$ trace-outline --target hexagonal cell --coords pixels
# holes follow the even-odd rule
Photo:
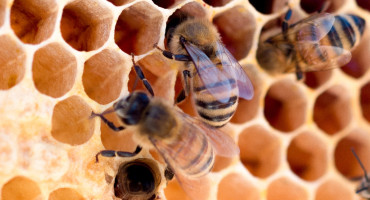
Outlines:
[[[339,172],[349,179],[352,179],[358,177],[363,177],[364,173],[355,157],[352,153],[351,148],[353,148],[363,164],[369,173],[370,167],[370,160],[368,159],[370,155],[370,137],[368,131],[360,129],[355,129],[337,143],[334,154],[335,161],[335,165]]]
[[[326,132],[327,134],[332,135],[341,130],[348,125],[352,118],[351,106],[350,102],[350,98],[345,88],[339,85],[335,85],[330,88],[318,96],[315,102],[313,113],[313,119],[319,128]]]
[[[308,200],[308,192],[305,190],[306,189],[296,182],[293,181],[286,177],[282,177],[275,180],[271,183],[270,184],[267,189],[267,200],[283,200],[281,199],[288,200]]]
[[[269,14],[281,11],[285,6],[286,8],[286,3],[285,1],[271,0],[249,0],[249,4],[250,3],[254,6],[256,10],[264,14]]]
[[[354,78],[361,78],[369,69],[369,63],[368,56],[365,52],[370,50],[370,32],[367,27],[367,29],[365,29],[363,37],[362,37],[358,46],[354,48],[354,50],[350,53],[352,53],[352,57],[351,61],[344,66],[340,68],[343,72],[350,76]]]
[[[252,99],[251,100],[247,100],[240,98],[239,99],[237,110],[231,120],[231,122],[235,123],[240,124],[244,123],[252,119],[257,115],[260,108],[261,97],[263,82],[255,65],[246,65],[244,68],[246,73],[250,79],[253,85],[254,91],[254,95]],[[245,111],[247,110],[248,112]]]
[[[165,33],[166,38],[165,39],[165,46],[169,47],[168,46],[168,42],[169,43],[172,37],[172,33],[176,27],[177,26],[182,22],[189,18],[202,18],[206,17],[206,11],[202,5],[196,2],[191,2],[186,4],[179,9],[178,9],[168,18]]]
[[[23,79],[25,72],[26,53],[18,43],[13,40],[10,36],[6,35],[2,35],[0,38],[0,46],[3,48],[0,48],[0,69],[1,73],[0,80],[0,90],[5,90],[11,88],[17,84]]]
[[[30,44],[37,44],[49,38],[52,34],[54,30],[58,12],[58,7],[57,3],[53,0],[15,0],[13,3],[10,14],[11,26],[14,32],[22,42]]]
[[[129,200],[130,199],[161,199],[159,198],[153,198],[153,196],[157,195],[157,191],[161,182],[165,182],[166,180],[161,181],[162,177],[158,165],[154,160],[145,158],[140,158],[128,162],[122,163],[119,168],[116,175],[114,183],[114,193],[116,197]]]
[[[220,200],[240,199],[247,200],[257,200],[261,199],[259,193],[258,188],[250,183],[242,176],[240,174],[232,173],[233,174],[229,174],[222,179],[218,186],[217,199]]]
[[[325,143],[318,138],[311,132],[303,132],[295,137],[291,142],[288,148],[287,155],[288,164],[293,172],[303,179],[307,181],[312,181],[316,180],[324,175],[327,169],[328,162],[327,155],[327,148]],[[311,148],[314,146],[316,148]]]
[[[1,199],[4,200],[21,200],[38,199],[42,199],[42,194],[38,184],[34,181],[26,177],[22,176],[16,176],[4,184],[1,191]]]
[[[370,2],[367,0],[356,0],[357,4],[357,5],[366,10],[370,11]]]
[[[7,0],[0,0],[0,28],[4,23],[6,10]]]
[[[304,92],[297,87],[297,83],[291,80],[283,80],[273,84],[268,91],[265,97],[264,114],[266,118],[270,125],[279,130],[285,132],[293,131],[299,127],[304,123],[306,117],[307,101]]]
[[[367,121],[370,122],[370,82],[369,82],[361,88],[360,93],[360,102],[362,114]]]
[[[327,70],[325,71],[319,71],[309,72],[305,73],[304,78],[305,76],[304,82],[307,86],[311,88],[316,89],[323,85],[324,84],[330,79],[332,74],[332,70]]]
[[[155,8],[149,4],[145,2],[139,2],[123,10],[121,14],[118,19],[115,29],[115,41],[119,48],[128,54],[134,53],[136,55],[144,54],[145,53],[152,49],[154,44],[158,42],[160,35],[160,29],[162,25],[163,17],[161,13]]]
[[[265,178],[273,174],[278,168],[280,164],[281,150],[281,143],[278,137],[275,136],[270,133],[261,126],[259,125],[254,125],[244,130],[239,136],[238,144],[240,149],[240,159],[244,166],[255,176],[261,178]]]
[[[108,1],[112,3],[112,4],[116,6],[120,6],[124,5],[133,1],[134,0],[106,0]]]
[[[100,104],[105,104],[109,103],[118,98],[122,90],[123,84],[127,82],[127,75],[130,69],[126,68],[127,62],[120,53],[114,50],[109,49],[105,49],[87,60],[84,65],[84,69],[82,77],[83,86],[86,93],[89,97]]]
[[[160,7],[168,9],[166,8],[172,8],[179,4],[183,2],[185,0],[165,0],[167,1],[159,0],[153,0],[153,3]]]
[[[256,28],[256,21],[253,15],[246,10],[243,6],[236,6],[223,12],[213,18],[213,22],[216,26],[221,36],[223,42],[227,48],[236,59],[239,60],[247,56],[251,48],[253,40],[254,33]]]
[[[300,3],[301,8],[308,13],[312,13],[317,12],[321,10],[324,12],[332,13],[338,10],[344,5],[345,1],[346,0],[310,0],[301,0]]]
[[[51,134],[53,138],[60,142],[72,145],[77,145],[82,144],[88,141],[92,135],[94,131],[95,124],[95,120],[89,118],[91,117],[92,110],[89,106],[81,97],[77,96],[71,96],[66,99],[61,101],[56,104],[53,111],[52,120]]]
[[[113,16],[110,10],[96,0],[79,0],[71,2],[64,7],[61,22],[60,27],[63,39],[71,46],[75,49],[79,51],[90,51],[95,50],[101,47],[108,39],[110,31],[112,24]]]
[[[134,151],[137,145],[133,140],[132,138],[133,132],[126,130],[124,130],[119,132],[115,131],[110,128],[102,121],[101,122],[101,139],[102,143],[105,148],[105,149],[112,150],[128,151],[130,152]],[[122,124],[115,113],[113,112],[114,113],[109,113],[104,115],[108,120],[112,122],[117,126],[118,126]],[[110,108],[106,111],[113,109],[114,108]]]
[[[75,56],[71,53],[66,50],[63,46],[57,43],[52,43],[39,49],[35,52],[32,67],[32,72],[34,84],[38,91],[44,94],[55,98],[60,97],[67,93],[73,86],[75,81],[77,70],[77,62]]]
[[[233,0],[204,0],[204,2],[213,7],[221,7],[232,1]]]
[[[74,189],[72,188],[59,188],[50,193],[48,200],[62,200],[66,199],[73,200],[84,200],[85,198],[79,193]]]
[[[358,199],[354,197],[356,195],[352,188],[350,188],[343,183],[343,182],[339,180],[329,179],[320,185],[316,191],[315,198],[315,200],[327,200],[331,199],[340,200],[351,200]]]

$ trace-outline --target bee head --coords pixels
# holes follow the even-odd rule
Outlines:
[[[114,105],[114,109],[123,122],[128,125],[134,125],[138,123],[141,119],[142,114],[147,107],[150,101],[150,100],[147,94],[143,92],[133,92],[125,98],[120,100],[115,104]]]
[[[178,43],[170,45],[170,49],[176,50],[177,44],[181,44],[182,49],[185,49],[182,45],[181,38],[184,38],[188,42],[194,45],[204,52],[208,55],[212,55],[216,48],[216,42],[220,40],[220,37],[216,29],[210,21],[204,19],[192,18],[194,19],[189,19],[177,26],[174,33],[171,43]],[[178,53],[186,53],[185,52],[175,52]]]
[[[258,63],[259,63],[261,67],[269,72],[278,72],[279,70],[283,70],[285,65],[286,65],[285,61],[285,57],[286,57],[282,51],[271,44],[271,43],[265,42],[261,44],[259,44],[256,55]]]

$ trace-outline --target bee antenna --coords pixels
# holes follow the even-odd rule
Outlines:
[[[116,109],[111,109],[107,110],[101,113],[95,113],[93,110],[90,117],[88,118],[91,119],[95,117],[101,117],[103,115],[108,114],[116,111],[114,110]]]
[[[364,173],[365,180],[368,182],[369,182],[369,178],[368,177],[367,172],[363,164],[358,156],[355,151],[353,147],[351,147],[351,150],[353,154],[357,160],[361,167]]]

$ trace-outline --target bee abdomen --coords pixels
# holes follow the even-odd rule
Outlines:
[[[232,78],[222,81],[214,83],[207,85],[203,85],[198,87],[194,87],[194,92],[200,92],[207,89],[212,88],[220,87],[226,85],[230,85],[232,86],[236,84],[236,83],[235,79]]]
[[[211,169],[213,165],[214,161],[214,153],[211,145],[206,136],[202,134],[196,135],[189,132],[195,128],[190,125],[189,127],[183,126],[182,129],[185,129],[180,136],[179,140],[184,141],[184,142],[173,141],[173,143],[171,146],[172,151],[167,151],[174,153],[171,156],[179,167],[181,169],[189,176],[194,177],[199,177],[204,175],[208,173]],[[182,139],[186,138],[186,140]]]
[[[196,99],[196,109],[202,121],[214,127],[218,128],[224,126],[231,118],[235,112],[237,105],[238,98],[235,94],[235,96],[231,96],[228,101],[224,102],[222,102],[210,97],[201,99]]]

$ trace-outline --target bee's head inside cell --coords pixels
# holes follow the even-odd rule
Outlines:
[[[137,124],[140,120],[141,118],[141,114],[143,113],[150,101],[150,100],[147,94],[143,92],[134,92],[130,94],[127,97],[120,100],[116,103],[114,105],[114,109],[123,122],[128,125],[133,125]]]

